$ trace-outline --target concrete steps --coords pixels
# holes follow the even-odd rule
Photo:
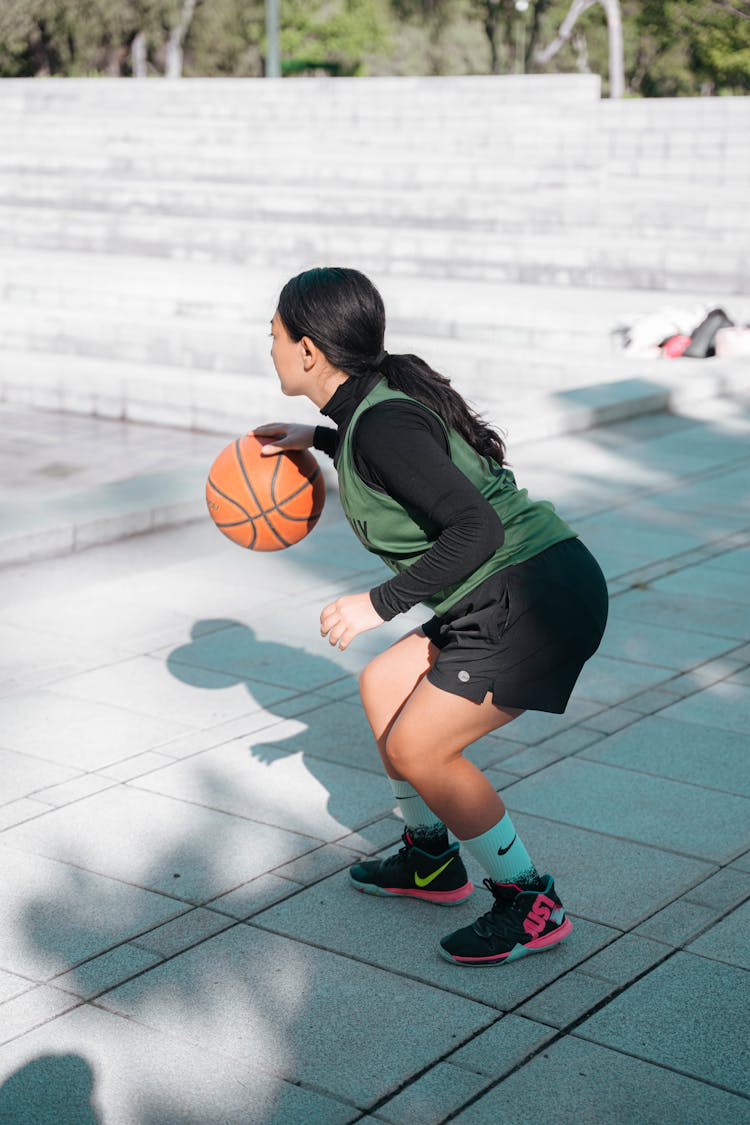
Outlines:
[[[378,188],[365,184],[354,187],[338,185],[301,194],[297,186],[276,186],[272,191],[266,183],[208,183],[201,181],[158,181],[102,175],[92,182],[91,177],[67,174],[64,178],[8,171],[0,176],[0,206],[15,209],[93,213],[98,216],[125,214],[154,218],[174,216],[193,218],[210,214],[221,221],[312,222],[354,221],[369,225],[410,225],[423,229],[450,228],[509,234],[564,231],[575,237],[582,227],[590,228],[594,215],[602,239],[626,228],[640,237],[682,239],[705,235],[721,239],[750,231],[750,210],[745,206],[746,188],[737,185],[732,193],[724,189],[719,203],[714,190],[706,188],[682,202],[665,200],[662,189],[640,185],[593,190],[590,183],[576,191],[571,184],[562,189],[533,182],[523,194],[505,184],[497,190],[483,186],[451,192],[434,186],[418,194],[401,187]]]
[[[728,293],[744,293],[750,286],[750,259],[735,232],[712,232],[712,254],[689,233],[671,243],[644,236],[636,239],[627,229],[608,232],[593,228],[570,229],[563,235],[505,232],[494,235],[469,229],[399,227],[395,238],[393,226],[374,226],[354,221],[312,225],[303,221],[272,224],[264,220],[223,220],[214,216],[197,223],[191,216],[161,216],[157,222],[146,216],[1,206],[0,211],[0,246],[33,249],[59,249],[107,254],[141,254],[180,259],[233,262],[254,268],[285,264],[288,273],[325,261],[346,261],[366,271],[438,277],[458,277],[512,283],[688,290],[709,287]]]
[[[302,399],[281,399],[275,374],[255,375],[116,360],[105,357],[4,350],[0,354],[0,393],[7,404],[219,433],[242,432],[267,420],[310,421],[310,405]],[[487,357],[472,370],[456,371],[449,357],[439,367],[478,411],[518,441],[576,431],[747,387],[747,362],[742,360],[636,360],[617,356],[576,368],[538,364],[529,370],[520,355],[491,362]]]
[[[244,266],[185,262],[179,272],[159,258],[126,257],[41,251],[34,255],[15,251],[5,257],[6,275],[0,286],[0,345],[5,348],[72,352],[220,370],[268,373],[268,325],[285,272],[245,270]],[[525,362],[528,373],[541,364],[557,370],[572,363],[580,368],[584,361],[603,361],[610,351],[612,329],[622,318],[649,311],[664,295],[634,290],[584,289],[498,285],[421,278],[417,287],[411,278],[378,277],[388,309],[388,343],[392,350],[422,350],[461,376],[501,357]],[[716,290],[680,295],[680,304],[695,309],[696,321],[704,308],[719,303]],[[750,318],[750,300],[735,299],[726,310],[737,320]]]
[[[745,203],[750,165],[750,115],[747,99],[602,103],[592,76],[497,79],[122,82],[86,80],[0,83],[0,345],[5,399],[185,425],[225,425],[234,395],[259,404],[273,383],[266,328],[283,281],[307,266],[339,261],[370,273],[387,301],[389,350],[418,352],[456,380],[463,393],[493,403],[523,390],[538,397],[603,382],[629,382],[635,372],[629,357],[612,355],[610,331],[623,319],[670,304],[733,307],[750,288],[750,212]]]
[[[359,78],[285,80],[281,81],[249,79],[193,79],[167,84],[160,81],[137,82],[96,78],[96,99],[92,99],[88,79],[45,79],[44,83],[18,79],[4,79],[2,97],[7,116],[64,109],[74,113],[82,108],[93,117],[106,118],[114,108],[126,107],[133,113],[138,111],[156,118],[171,118],[186,115],[211,119],[240,116],[252,121],[287,120],[290,105],[306,119],[330,120],[374,117],[379,120],[390,111],[398,120],[408,116],[429,118],[439,113],[458,118],[471,118],[478,109],[488,112],[528,105],[577,107],[589,105],[599,100],[601,83],[597,75],[508,75],[499,80],[490,76],[369,78],[364,86]]]

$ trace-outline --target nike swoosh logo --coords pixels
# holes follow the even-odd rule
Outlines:
[[[497,855],[501,856],[507,853],[511,849],[517,838],[517,834],[515,834],[510,844],[505,848],[499,848]]]
[[[416,886],[422,888],[426,887],[429,884],[448,867],[455,857],[454,855],[444,864],[428,876],[423,878],[416,873],[414,877]]]

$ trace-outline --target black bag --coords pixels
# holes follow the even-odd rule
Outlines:
[[[733,326],[733,322],[722,309],[717,308],[710,311],[701,323],[693,330],[691,342],[683,353],[684,357],[703,358],[715,355],[714,341],[716,334],[721,328]]]

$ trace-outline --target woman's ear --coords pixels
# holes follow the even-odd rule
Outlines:
[[[309,337],[303,336],[300,341],[300,345],[302,349],[303,366],[306,371],[310,370],[314,365],[318,357],[319,351],[313,342]]]

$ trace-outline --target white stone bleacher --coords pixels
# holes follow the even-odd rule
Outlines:
[[[119,80],[11,80],[0,83],[0,391],[5,401],[224,431],[279,412],[279,396],[267,351],[267,325],[279,287],[290,274],[315,264],[350,264],[368,272],[383,291],[389,313],[389,349],[416,351],[453,378],[464,394],[517,437],[551,432],[599,417],[581,408],[566,412],[559,395],[584,386],[646,378],[681,387],[684,363],[637,362],[612,352],[610,331],[622,316],[673,303],[740,305],[750,269],[747,208],[742,203],[750,174],[750,102],[744,99],[602,103],[595,76],[511,76],[503,78],[123,81]],[[733,366],[713,364],[718,380],[732,377]],[[303,416],[304,404],[283,402],[289,416]]]

